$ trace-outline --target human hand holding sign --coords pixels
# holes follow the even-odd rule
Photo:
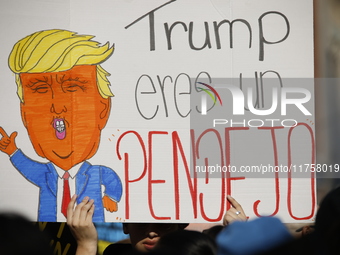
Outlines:
[[[246,221],[247,219],[247,217],[241,205],[233,198],[229,195],[227,197],[228,202],[230,203],[232,207],[226,212],[223,218],[223,225],[225,226],[235,221]]]
[[[67,217],[67,224],[70,229],[72,234],[77,242],[77,248],[76,255],[78,254],[95,255],[97,250],[97,245],[98,235],[95,227],[93,223],[92,219],[94,212],[94,200],[87,197],[84,198],[80,204],[76,205],[76,197],[78,196],[74,195],[71,200],[68,206]]]
[[[2,136],[1,140],[0,141],[0,150],[10,156],[11,155],[18,149],[15,143],[15,139],[17,135],[17,132],[13,132],[9,137],[8,135],[2,127],[0,127],[0,133]]]

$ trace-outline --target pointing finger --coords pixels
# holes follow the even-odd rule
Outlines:
[[[243,208],[242,207],[234,198],[229,195],[228,194],[227,199],[231,204],[233,208],[234,208],[238,211],[244,214]]]
[[[8,135],[2,127],[0,127],[0,133],[3,137],[8,138],[10,137]]]

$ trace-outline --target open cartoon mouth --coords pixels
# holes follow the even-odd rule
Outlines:
[[[65,138],[66,136],[66,129],[64,120],[60,118],[55,118],[53,122],[53,126],[55,130],[56,137],[61,140]]]

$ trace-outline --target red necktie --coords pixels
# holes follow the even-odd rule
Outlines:
[[[63,216],[67,217],[67,208],[69,203],[71,199],[70,193],[70,189],[68,180],[70,176],[70,175],[67,170],[62,177],[64,179],[63,188],[63,194],[62,203],[61,212],[65,215]]]

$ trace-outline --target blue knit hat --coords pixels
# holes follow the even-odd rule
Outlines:
[[[246,255],[257,254],[269,250],[293,239],[293,238],[283,223],[279,219],[272,217],[263,217],[247,222],[234,222],[226,227],[217,237],[218,255]]]

